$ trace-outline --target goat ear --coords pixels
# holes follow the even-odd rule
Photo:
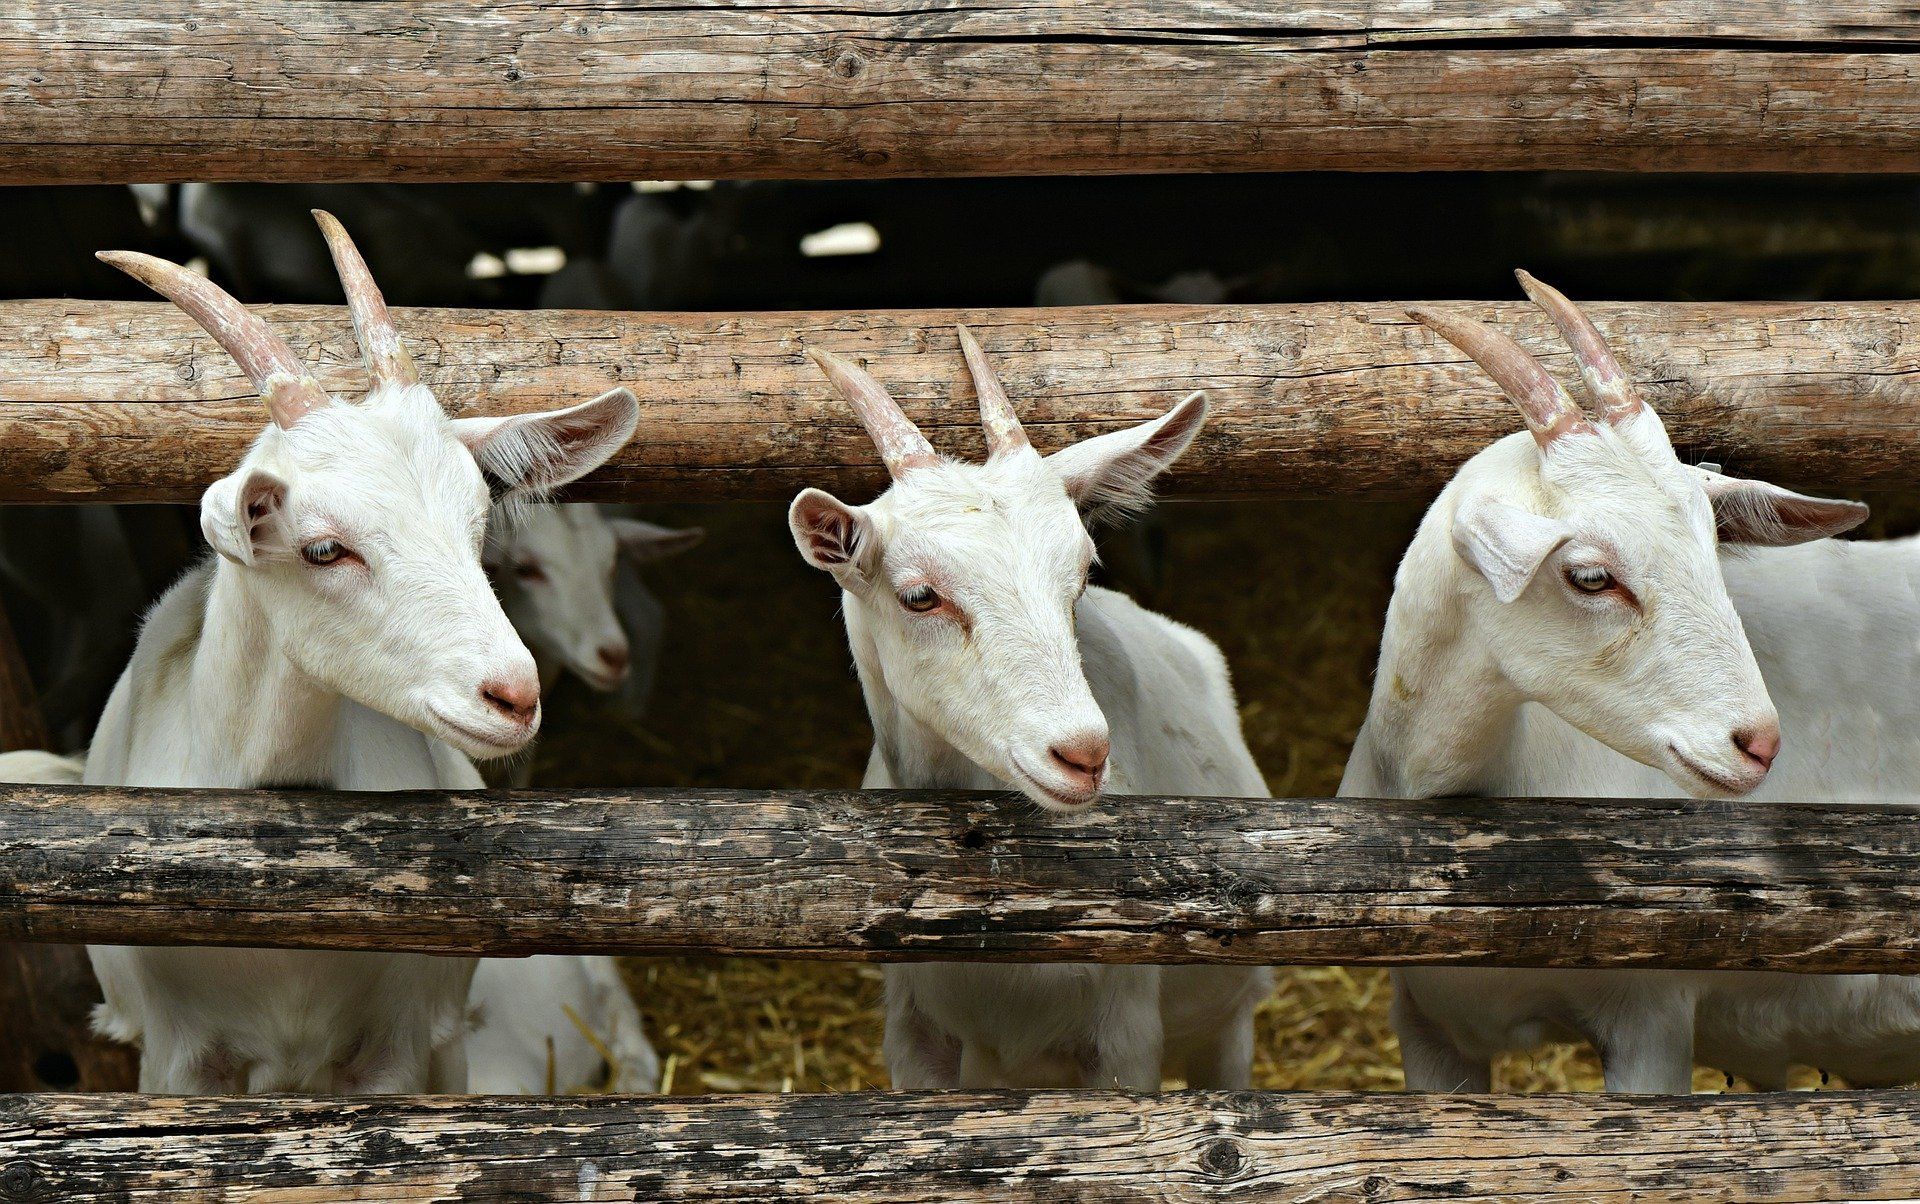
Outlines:
[[[877,538],[872,521],[860,508],[850,506],[823,491],[810,488],[799,494],[790,507],[789,522],[797,547],[809,564],[840,578],[852,573],[863,573],[872,562],[877,551]]]
[[[1185,452],[1204,425],[1210,409],[1204,392],[1196,392],[1158,419],[1124,430],[1089,439],[1049,455],[1045,462],[1052,466],[1077,504],[1086,509],[1111,508],[1126,511],[1143,509],[1149,500],[1151,482]]]
[[[284,510],[287,488],[282,478],[264,470],[256,469],[222,478],[207,489],[201,500],[201,525],[204,537],[218,554],[240,565],[252,566],[258,554],[274,549],[282,542],[280,520]]]
[[[1759,480],[1737,479],[1696,468],[1713,508],[1721,543],[1751,546],[1791,546],[1837,535],[1859,526],[1869,515],[1869,507],[1862,502],[1808,497]]]
[[[699,527],[680,529],[669,528],[645,521],[617,517],[608,520],[622,551],[635,563],[647,563],[679,554],[697,546],[704,538],[704,529]]]
[[[562,410],[497,418],[465,418],[452,421],[455,433],[475,456],[496,495],[543,495],[598,468],[632,437],[639,418],[639,405],[631,391],[618,387],[590,401]]]
[[[1573,533],[1565,524],[1504,503],[1483,501],[1470,504],[1456,516],[1452,533],[1456,552],[1487,580],[1499,602],[1510,603],[1521,595],[1549,555],[1569,540]]]

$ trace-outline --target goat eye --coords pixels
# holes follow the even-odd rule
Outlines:
[[[1617,584],[1612,574],[1605,569],[1598,566],[1575,566],[1568,569],[1566,575],[1569,584],[1578,591],[1589,594],[1598,594],[1614,588]]]
[[[910,587],[899,594],[899,600],[903,607],[913,612],[923,613],[936,609],[940,604],[940,597],[932,587],[923,583]]]
[[[545,572],[538,564],[529,562],[516,565],[514,571],[519,580],[530,582],[541,582],[547,579]]]
[[[348,550],[336,540],[320,540],[302,547],[301,556],[310,564],[323,567],[334,564],[350,554]]]

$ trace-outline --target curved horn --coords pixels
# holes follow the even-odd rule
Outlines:
[[[381,293],[358,250],[341,223],[328,212],[316,208],[311,211],[325,238],[353,319],[357,339],[375,391],[385,386],[403,389],[419,383],[418,371],[393,325]]]
[[[1528,353],[1507,336],[1477,320],[1418,308],[1406,312],[1472,358],[1519,408],[1529,428],[1543,451],[1556,439],[1575,431],[1592,429],[1590,421],[1551,375]]]
[[[1615,423],[1638,414],[1644,404],[1630,380],[1600,333],[1583,311],[1556,289],[1539,281],[1523,270],[1516,270],[1516,276],[1526,294],[1548,314],[1574,353],[1581,375],[1604,421]]]
[[[169,300],[199,324],[219,344],[250,379],[276,425],[289,429],[308,413],[331,403],[331,398],[283,340],[271,331],[265,321],[208,279],[174,263],[137,252],[97,251],[96,258],[130,275]]]
[[[959,342],[975,388],[990,459],[1027,448],[1031,446],[1004,388],[979,345],[964,325],[957,325]]]
[[[882,385],[863,369],[840,357],[824,351],[808,351],[808,355],[827,377],[840,397],[853,408],[868,432],[891,476],[897,480],[910,471],[938,464],[938,457],[922,433],[904,414]]]

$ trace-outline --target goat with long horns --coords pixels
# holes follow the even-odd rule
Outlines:
[[[639,411],[624,388],[566,410],[451,420],[423,384],[354,245],[332,217],[317,213],[345,289],[373,387],[360,404],[336,402],[262,320],[211,282],[165,260],[119,251],[100,256],[173,300],[217,341],[254,382],[272,418],[232,474],[206,489],[201,526],[217,555],[190,572],[150,611],[134,655],[106,707],[84,767],[87,782],[102,785],[245,788],[291,784],[352,790],[471,789],[484,784],[467,757],[502,757],[524,748],[540,726],[540,691],[534,660],[505,617],[480,565],[492,487],[512,495],[541,493],[595,468],[631,436]],[[107,1000],[98,1019],[104,1032],[142,1044],[141,1089],[195,1093],[253,1091],[379,1092],[465,1089],[466,998],[474,962],[405,954],[99,947],[90,951]]]
[[[1041,456],[1030,444],[1003,385],[970,332],[958,331],[989,451],[984,465],[942,458],[878,381],[846,359],[818,350],[812,356],[863,423],[893,480],[881,498],[857,508],[812,488],[795,498],[789,520],[803,558],[834,576],[876,738],[865,786],[1017,790],[1047,810],[1068,812],[1131,793],[1264,797],[1268,792],[1245,744],[1223,657],[1207,638],[1087,581],[1095,551],[1082,511],[1143,505],[1148,484],[1189,446],[1207,418],[1205,398],[1195,394],[1152,421]],[[1085,966],[891,965],[887,971],[886,1059],[896,1087],[1092,1086],[1157,1090],[1164,1070],[1185,1074],[1195,1086],[1246,1087],[1252,1050],[1251,1013],[1269,985],[1265,970],[1242,967]]]

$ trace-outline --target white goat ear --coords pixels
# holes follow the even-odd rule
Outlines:
[[[647,563],[682,553],[699,544],[704,538],[704,529],[699,527],[675,529],[644,521],[617,517],[608,520],[623,553],[636,563]]]
[[[1565,524],[1501,502],[1486,501],[1470,504],[1455,519],[1452,535],[1457,553],[1487,580],[1499,602],[1510,603],[1523,593],[1545,560],[1572,537],[1572,531]]]
[[[839,577],[847,573],[864,571],[877,551],[877,537],[871,520],[857,507],[850,506],[823,491],[810,488],[799,494],[790,507],[789,522],[798,549],[808,564]]]
[[[600,466],[632,437],[639,418],[638,400],[626,388],[616,388],[590,401],[562,410],[497,418],[466,418],[453,420],[454,432],[475,456],[496,495],[542,495],[580,477]]]
[[[1869,515],[1869,507],[1862,502],[1804,496],[1763,481],[1732,478],[1701,469],[1696,469],[1714,510],[1719,536],[1722,543],[1752,546],[1791,546],[1841,534],[1863,523]]]
[[[251,566],[259,553],[274,549],[280,542],[280,522],[288,488],[282,479],[266,470],[254,469],[243,474],[237,473],[218,480],[204,492],[201,503],[201,525],[204,537],[218,554],[235,563]]]
[[[1183,454],[1205,424],[1209,410],[1205,393],[1196,392],[1158,419],[1125,430],[1098,436],[1053,453],[1045,461],[1057,472],[1071,497],[1084,509],[1111,507],[1125,512],[1144,508],[1150,499],[1150,482]]]

